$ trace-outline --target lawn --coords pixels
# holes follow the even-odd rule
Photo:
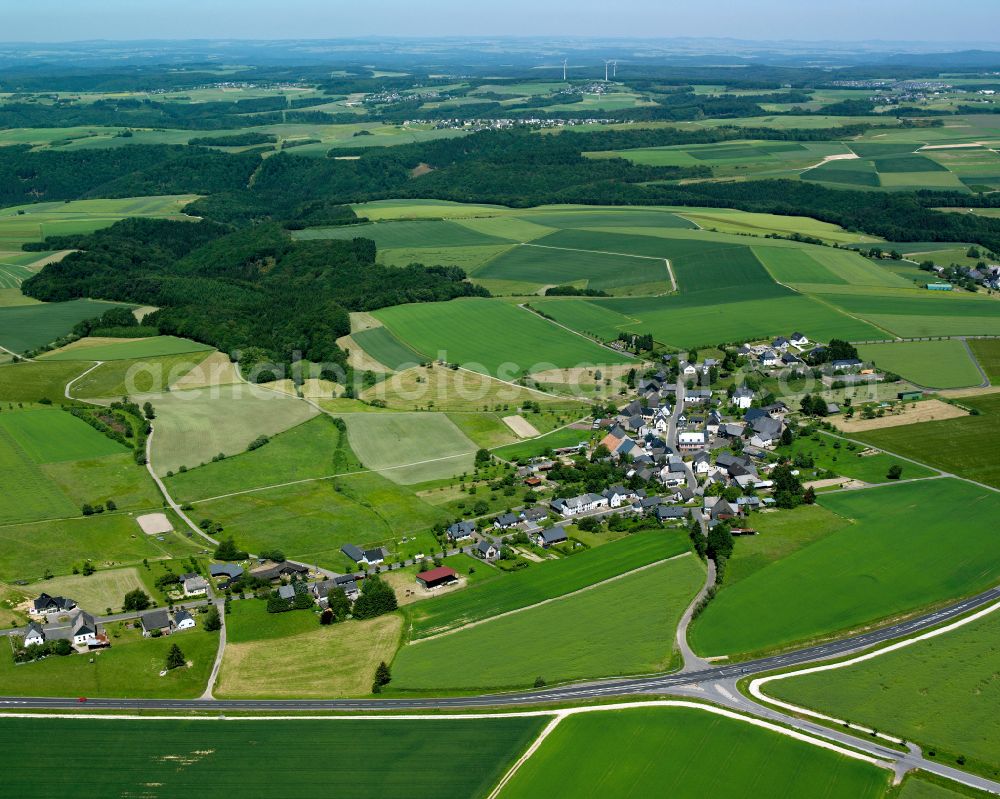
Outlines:
[[[582,552],[565,559],[546,561],[512,573],[489,571],[494,577],[458,594],[440,596],[421,603],[412,609],[410,635],[414,639],[426,637],[570,593],[630,571],[684,552],[689,548],[685,535],[660,532],[648,532],[631,535],[607,545]]]
[[[52,596],[65,596],[74,599],[81,608],[93,614],[104,615],[107,608],[119,611],[125,594],[134,589],[149,590],[135,567],[100,570],[89,576],[73,575],[59,577],[30,584],[30,590],[36,594],[47,593]]]
[[[828,799],[880,799],[889,784],[890,773],[869,764],[736,720],[691,708],[638,708],[620,711],[602,711],[571,715],[560,723],[502,791],[503,799],[527,799],[542,796],[603,797],[711,797],[715,799],[824,797]]]
[[[665,293],[671,289],[668,272],[663,258],[640,256],[619,255],[609,251],[615,238],[610,236],[606,251],[551,249],[548,243],[562,234],[557,233],[537,240],[531,244],[516,247],[491,260],[474,274],[474,279],[495,279],[535,284],[538,289],[551,285],[575,285],[619,295],[642,293]]]
[[[608,350],[568,331],[562,330],[536,315],[505,302],[491,299],[464,299],[447,302],[411,304],[382,309],[373,314],[401,340],[431,360],[441,359],[507,379],[543,368],[570,367],[586,364],[612,364],[630,362],[630,358]]]
[[[992,339],[975,339],[967,341],[975,357],[985,372],[991,383],[1000,385],[1000,340]]]
[[[878,371],[891,371],[918,385],[934,388],[950,388],[980,385],[982,378],[963,341],[951,339],[930,341],[915,341],[860,345],[857,349],[862,360],[873,362]]]
[[[1000,620],[995,613],[949,633],[849,667],[768,683],[766,694],[878,728],[920,743],[926,751],[929,747],[952,759],[962,754],[994,775],[1000,773],[1000,719],[993,710],[1000,701]]]
[[[799,436],[788,446],[781,446],[777,452],[793,459],[798,453],[813,459],[813,467],[798,466],[801,480],[806,481],[819,478],[821,472],[828,470],[842,476],[870,483],[881,483],[886,481],[889,468],[895,465],[902,467],[902,477],[907,479],[930,476],[934,471],[884,453],[863,456],[859,454],[867,448],[862,445],[841,442],[818,432],[809,437]]]
[[[451,412],[447,414],[452,423],[468,438],[478,447],[487,448],[499,447],[516,441],[517,437],[501,419],[502,413]]]
[[[350,543],[365,546],[386,546],[395,552],[412,555],[424,551],[436,543],[427,531],[434,524],[449,520],[450,514],[421,500],[411,491],[373,472],[357,472],[337,479],[314,481],[291,486],[263,490],[195,504],[194,519],[210,518],[220,522],[250,551],[279,547],[288,555],[344,572],[354,567],[339,550],[343,544]]]
[[[696,651],[707,656],[732,655],[764,651],[850,629],[978,591],[995,582],[1000,573],[996,534],[991,519],[1000,508],[998,495],[957,480],[941,479],[819,497],[822,506],[847,520],[844,528],[756,571],[748,577],[724,588],[691,627],[690,640]]]
[[[493,451],[496,456],[509,461],[516,461],[542,455],[547,451],[563,447],[570,447],[589,442],[593,434],[590,430],[565,427],[539,437],[497,448]]]
[[[71,331],[74,325],[83,320],[97,317],[118,304],[98,302],[86,298],[59,303],[43,303],[25,306],[0,308],[0,346],[17,353],[21,353],[50,343]]]
[[[181,502],[191,502],[234,492],[355,471],[363,468],[330,416],[321,415],[272,437],[268,444],[252,451],[240,453],[167,478],[167,484],[172,495]]]
[[[41,399],[56,401],[63,398],[66,384],[85,371],[87,365],[76,362],[23,362],[0,366],[0,401],[11,402],[36,402]]]
[[[380,661],[390,662],[398,646],[402,622],[400,614],[392,614],[365,621],[351,620],[329,626],[319,626],[318,614],[308,611],[291,611],[281,615],[279,635],[254,634],[250,640],[240,631],[235,642],[228,641],[216,690],[218,697],[233,698],[331,698],[369,695],[375,671]],[[274,623],[262,609],[266,603],[258,600],[247,600],[234,603],[261,606],[250,611],[255,625],[269,627]],[[231,618],[244,611],[235,609]]]
[[[674,636],[679,617],[704,580],[704,568],[694,556],[687,555],[677,560],[661,564],[585,592],[425,642],[412,643],[402,648],[393,662],[393,687],[398,690],[481,689],[529,686],[540,676],[548,682],[668,670],[674,664]]]
[[[183,799],[205,795],[206,788],[220,795],[238,794],[246,799],[309,799],[326,786],[347,785],[354,799],[405,799],[433,796],[443,799],[468,799],[485,796],[546,723],[544,718],[405,720],[329,719],[259,720],[138,719],[132,720],[35,718],[0,720],[0,759],[9,793],[22,799],[49,799],[70,794],[81,799],[149,795],[154,791],[157,799]],[[65,767],[40,772],[22,766],[36,756],[37,741],[55,738],[62,740],[60,760]],[[289,746],[292,739],[309,745]],[[80,770],[91,772],[81,781]]]
[[[0,579],[7,580],[41,578],[47,570],[54,574],[67,574],[88,559],[99,568],[110,568],[141,563],[143,559],[155,560],[180,555],[188,556],[201,550],[197,542],[175,534],[164,536],[162,541],[142,533],[132,514],[119,512],[88,517],[79,516],[63,519],[0,525]],[[151,512],[163,510],[158,505],[147,509]]]
[[[155,336],[141,339],[114,342],[104,339],[97,343],[92,343],[85,339],[81,339],[73,345],[59,350],[45,356],[45,360],[77,360],[104,361],[138,359],[180,354],[212,351],[212,347],[198,342],[171,336]]]
[[[318,411],[306,402],[245,384],[237,384],[210,390],[176,391],[144,397],[152,402],[157,413],[152,451],[152,460],[158,473],[162,475],[169,471],[177,471],[182,465],[192,468],[207,462],[220,453],[229,456],[244,452],[249,444],[261,435],[274,435],[296,426],[316,415]]]
[[[975,409],[981,414],[870,431],[852,435],[859,439],[890,451],[932,465],[961,476],[1000,488],[1000,463],[996,456],[1000,442],[1000,394],[989,394],[962,398],[961,404]]]
[[[135,463],[132,451],[127,451],[120,454],[43,464],[42,470],[46,476],[58,486],[77,508],[86,503],[97,505],[113,499],[119,510],[146,509],[159,506],[163,501],[162,496],[144,466]]]
[[[101,364],[73,384],[70,394],[75,398],[117,398],[166,391],[172,384],[197,367],[210,354],[205,349],[193,352],[136,359],[112,360]]]
[[[159,638],[143,638],[139,631],[125,628],[122,622],[106,625],[112,645],[109,649],[90,655],[74,655],[63,657],[51,657],[29,664],[15,665],[11,656],[0,657],[0,682],[8,694],[15,695],[73,697],[130,697],[195,698],[203,694],[218,648],[218,635],[199,628]],[[178,644],[192,667],[172,670],[164,677],[158,676],[165,663],[167,653],[173,643]]]
[[[350,443],[362,463],[368,468],[379,472],[394,482],[410,484],[448,477],[472,471],[474,456],[477,448],[445,414],[401,412],[388,414],[344,414]]]
[[[425,357],[403,344],[386,327],[375,327],[352,334],[351,339],[367,354],[386,367],[393,370],[405,369],[415,364],[425,361]]]

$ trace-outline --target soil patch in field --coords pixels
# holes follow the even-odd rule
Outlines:
[[[137,517],[136,521],[145,534],[150,535],[157,535],[171,532],[173,528],[171,523],[167,516],[163,513],[152,513]]]
[[[843,432],[852,433],[912,424],[922,422],[941,420],[962,417],[967,415],[966,411],[942,401],[931,399],[908,405],[901,412],[888,414],[880,418],[870,419],[849,419],[837,418],[832,421]]]
[[[519,415],[502,417],[502,421],[516,434],[522,438],[533,438],[540,435],[539,431],[529,422],[523,417]]]

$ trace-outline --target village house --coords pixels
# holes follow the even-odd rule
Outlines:
[[[312,593],[322,607],[326,607],[330,591],[338,588],[342,590],[350,601],[354,601],[361,594],[357,582],[359,576],[352,574],[337,575],[330,579],[318,581],[310,586]]]
[[[550,507],[557,513],[564,517],[568,517],[609,507],[609,500],[604,496],[592,493],[582,495],[568,499],[558,498],[550,502]]]
[[[705,432],[689,431],[678,433],[678,448],[683,451],[693,452],[704,448],[706,444],[706,436]]]
[[[52,613],[63,613],[71,611],[77,607],[77,603],[71,599],[59,596],[54,597],[43,592],[39,597],[32,602],[32,612],[37,615],[46,615]]]
[[[448,527],[446,532],[448,539],[454,542],[470,539],[477,532],[477,527],[475,521],[461,521],[453,524]]]
[[[603,492],[603,496],[607,499],[609,508],[618,508],[635,498],[635,492],[620,486],[614,486],[607,489]]]
[[[181,576],[182,583],[185,596],[206,595],[209,586],[207,582],[204,578],[197,574],[192,573]]]
[[[494,521],[494,528],[501,530],[506,530],[520,523],[521,518],[518,514],[512,513],[505,513],[498,516]]]
[[[381,547],[364,550],[355,545],[348,544],[341,547],[341,552],[358,564],[369,566],[377,565],[383,563],[389,553],[385,548]]]
[[[568,539],[564,528],[559,526],[540,531],[536,536],[535,540],[538,545],[543,548],[547,548],[561,543],[565,543]]]
[[[234,581],[241,577],[244,573],[243,568],[235,564],[229,563],[210,564],[209,569],[210,576],[218,580],[220,588],[225,589]]]
[[[288,561],[282,562],[272,562],[268,561],[263,563],[256,568],[250,571],[251,577],[270,582],[286,576],[290,577],[295,576],[304,576],[308,574],[308,567],[301,564],[293,563]]]
[[[196,625],[195,621],[191,614],[187,611],[182,609],[175,612],[174,617],[174,623],[178,631],[193,629]]]
[[[167,609],[155,609],[142,614],[140,618],[140,623],[143,637],[151,637],[156,630],[163,635],[168,635],[172,629],[169,615]]]
[[[791,344],[800,349],[808,345],[810,340],[805,335],[800,332],[795,332],[790,336],[789,340]]]
[[[23,640],[24,646],[41,645],[45,642],[45,635],[41,626],[35,622],[30,621],[24,633]]]
[[[500,554],[497,546],[492,542],[483,538],[473,547],[473,554],[485,561],[491,562],[496,560]]]

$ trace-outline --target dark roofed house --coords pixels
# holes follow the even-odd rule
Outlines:
[[[658,521],[665,521],[686,518],[690,513],[690,508],[673,506],[662,504],[654,508],[654,514]]]
[[[489,561],[495,560],[499,555],[499,550],[497,546],[490,541],[483,539],[477,542],[473,549],[473,553],[484,560]]]
[[[457,573],[454,569],[444,566],[435,568],[416,574],[416,581],[422,585],[425,589],[433,589],[445,585],[450,585],[458,581]]]
[[[40,645],[45,642],[45,635],[41,626],[35,622],[30,622],[25,631],[23,637],[23,642],[24,646]]]
[[[388,553],[385,549],[381,547],[364,550],[355,545],[349,544],[342,546],[341,552],[352,559],[355,563],[369,565],[376,565],[382,563]]]
[[[505,513],[498,516],[494,521],[494,526],[498,529],[506,529],[514,526],[520,522],[520,517],[518,514],[510,513]]]
[[[521,516],[527,521],[539,522],[548,517],[549,513],[548,507],[540,506],[535,506],[522,511]]]
[[[451,525],[447,529],[447,535],[450,540],[455,541],[471,538],[477,529],[475,522],[471,521],[461,521]]]
[[[143,637],[149,637],[153,635],[155,630],[164,635],[171,633],[171,624],[169,615],[166,609],[155,609],[142,614],[140,620]]]
[[[560,526],[543,530],[536,534],[536,540],[539,546],[546,548],[557,544],[566,542],[568,539],[565,529]]]
[[[242,567],[232,563],[220,563],[216,564],[210,564],[209,569],[210,575],[215,578],[227,577],[231,580],[236,579],[243,575],[244,571]]]
[[[33,612],[40,615],[45,614],[72,611],[78,605],[74,600],[59,596],[52,597],[46,593],[42,593],[38,598],[33,601],[32,606]]]
[[[251,576],[262,580],[271,581],[279,578],[283,576],[304,575],[308,573],[308,567],[304,565],[287,561],[283,562],[265,562],[250,572]]]

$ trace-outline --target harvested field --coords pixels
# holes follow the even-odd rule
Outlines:
[[[520,415],[502,417],[502,421],[511,428],[515,434],[522,438],[533,438],[540,435],[539,431],[529,422]]]
[[[399,641],[403,621],[397,613],[366,621],[349,621],[326,627],[317,626],[311,631],[277,639],[265,639],[227,645],[215,693],[219,697],[236,698],[266,697],[271,698],[322,698],[364,696],[370,693],[372,678],[379,661],[391,661]]]
[[[168,517],[163,513],[152,513],[137,517],[136,520],[143,532],[148,535],[155,535],[164,534],[172,531],[173,527]]]
[[[241,382],[236,366],[225,353],[215,352],[203,360],[196,366],[178,379],[170,386],[171,390],[183,390],[233,384]]]
[[[833,418],[832,422],[841,430],[846,433],[861,432],[878,429],[908,425],[920,422],[936,421],[967,416],[967,412],[957,407],[935,399],[928,399],[906,406],[899,412],[879,418],[865,420],[858,418],[848,420],[838,416]]]
[[[65,596],[74,599],[82,609],[94,614],[104,614],[107,608],[114,610],[119,609],[126,593],[135,589],[148,590],[140,577],[137,567],[100,571],[90,576],[74,575],[59,577],[31,584],[30,590],[36,594],[47,593],[53,596]]]

